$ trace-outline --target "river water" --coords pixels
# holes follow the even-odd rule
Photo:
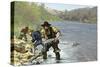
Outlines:
[[[94,24],[81,23],[77,22],[66,21],[64,22],[52,22],[51,24],[56,27],[59,28],[62,34],[61,39],[60,37],[60,42],[59,47],[61,50],[60,55],[61,53],[61,60],[59,61],[55,61],[55,54],[53,52],[52,47],[48,53],[48,59],[42,64],[46,63],[44,64],[55,63],[59,63],[74,62],[79,62],[92,61],[96,61],[97,59],[97,26],[98,25]]]
[[[46,64],[61,63],[67,63],[71,62],[69,63],[76,62],[83,62],[92,61],[96,61],[97,59],[97,26],[96,24],[78,23],[80,22],[63,21],[65,22],[51,22],[52,26],[54,26],[58,28],[59,28],[60,32],[61,30],[62,35],[60,39],[59,47],[61,50],[60,54],[61,56],[61,60],[59,61],[55,60],[55,53],[54,55],[53,50],[51,47],[48,53],[48,59],[42,62],[41,64]]]

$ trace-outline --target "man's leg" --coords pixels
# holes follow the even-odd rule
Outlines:
[[[44,44],[42,52],[43,56],[43,59],[47,59],[47,51],[49,51],[49,48],[52,46],[49,44]]]
[[[54,50],[54,52],[56,56],[56,60],[60,60],[60,52],[59,54],[60,50],[58,47],[59,41],[59,40],[55,42],[53,42],[52,46]]]
[[[42,52],[43,56],[43,59],[47,59],[47,52]]]
[[[60,60],[60,53],[58,52],[55,53],[56,56],[56,60]]]

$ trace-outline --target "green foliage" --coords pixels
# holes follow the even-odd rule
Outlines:
[[[36,26],[34,25],[42,24],[39,22],[42,22],[46,20],[49,21],[58,21],[61,19],[58,17],[53,15],[46,11],[47,10],[43,7],[46,6],[44,4],[38,5],[35,3],[24,2],[20,2],[16,1],[15,4],[14,8],[15,6],[14,14],[14,31],[15,35],[19,34],[20,31],[22,27],[29,26],[30,28],[34,28]]]
[[[64,20],[77,21],[83,22],[86,23],[96,23],[97,21],[97,7],[92,7],[94,8],[83,8],[75,9],[70,11],[64,10],[66,11],[59,14],[57,15],[60,17]]]

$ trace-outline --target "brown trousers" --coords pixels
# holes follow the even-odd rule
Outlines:
[[[58,48],[59,40],[55,41],[57,42],[48,43],[50,44],[45,44],[45,45],[42,52],[43,54],[43,59],[47,59],[47,50],[48,52],[50,47],[51,47],[55,50],[53,52],[55,53],[56,57],[56,59],[60,60],[58,59],[60,59],[60,55],[58,51],[61,49]]]

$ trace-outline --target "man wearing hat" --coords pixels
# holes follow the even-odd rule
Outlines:
[[[23,37],[25,41],[27,41],[27,37],[26,34],[28,34],[29,29],[30,28],[26,26],[26,27],[21,29],[19,39],[23,39]]]
[[[56,27],[52,27],[51,24],[50,24],[46,21],[45,20],[44,24],[40,25],[42,26],[41,33],[43,42],[44,40],[55,39],[50,43],[45,44],[43,52],[43,59],[47,59],[47,50],[48,52],[50,47],[51,47],[55,50],[53,52],[55,53],[57,61],[58,60],[60,60],[60,52],[59,54],[60,50],[58,47],[59,41],[59,39],[58,39],[61,33],[60,32]]]

